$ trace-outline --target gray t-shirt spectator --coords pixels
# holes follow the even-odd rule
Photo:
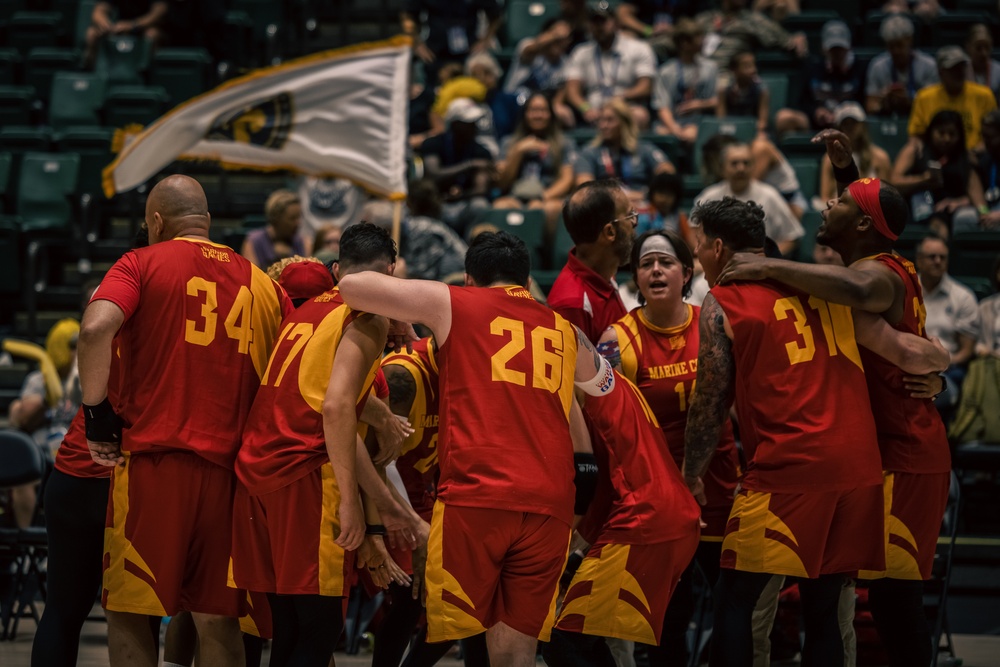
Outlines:
[[[685,99],[709,99],[715,96],[718,73],[717,63],[698,55],[693,65],[683,65],[679,59],[675,58],[663,65],[654,79],[652,102],[653,109],[669,108],[673,112],[677,104]],[[696,114],[678,118],[678,123],[688,119],[696,120]]]
[[[746,191],[738,194],[734,193],[728,182],[722,181],[703,190],[695,199],[696,204],[705,201],[720,199],[730,196],[742,201],[754,201],[762,207],[765,213],[765,227],[767,235],[778,243],[796,240],[804,236],[804,229],[793,215],[786,200],[774,187],[759,181],[752,181]]]
[[[464,271],[464,259],[468,247],[458,234],[442,222],[433,218],[424,216],[415,216],[408,219],[404,226],[401,253],[405,257],[408,277],[427,280],[442,280],[452,274]]]
[[[937,338],[948,351],[953,354],[959,350],[959,342],[956,335],[960,333],[978,340],[980,332],[980,314],[975,294],[967,287],[954,279],[949,275],[945,274],[938,286],[934,289],[925,291],[923,295],[926,309],[925,331],[928,336]]]
[[[590,174],[597,180],[605,178],[618,178],[630,189],[644,192],[656,169],[659,165],[670,160],[661,150],[649,142],[639,141],[635,153],[629,153],[623,150],[617,156],[604,146],[588,146],[580,151],[575,164],[577,174]]]
[[[911,99],[923,87],[937,83],[939,79],[935,59],[920,51],[914,50],[909,70],[900,72],[895,69],[890,55],[887,51],[877,55],[868,66],[865,89],[868,96],[879,96],[884,94],[886,88],[893,83],[900,83],[905,86]]]
[[[587,102],[593,107],[598,108],[606,101],[615,97],[620,97],[640,79],[645,77],[654,78],[656,74],[656,57],[651,47],[646,43],[619,33],[608,51],[601,51],[595,41],[589,41],[579,45],[572,52],[564,68],[564,81],[579,80],[582,85]]]

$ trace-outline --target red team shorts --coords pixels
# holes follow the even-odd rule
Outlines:
[[[247,634],[270,640],[273,636],[273,625],[269,603],[265,593],[246,591],[246,614],[239,619],[241,631]]]
[[[554,623],[558,583],[566,561],[571,531],[568,525],[551,516],[524,512],[459,506],[447,506],[439,500],[435,503],[430,533],[426,571],[428,643],[460,639],[478,634],[501,622],[521,633],[547,641]]]
[[[883,477],[884,505],[884,522],[883,545],[885,552],[885,570],[863,571],[858,573],[858,578],[871,579],[886,577],[905,580],[925,580],[930,578],[942,520],[947,504],[951,476],[949,472],[919,474],[900,472],[885,472]]]
[[[231,524],[236,474],[190,452],[172,451],[126,455],[125,464],[114,468],[106,525],[102,603],[105,608],[114,611],[157,616],[173,615],[182,610],[201,613],[237,617],[244,613],[245,592],[227,586],[231,548],[231,532],[220,528]]]
[[[668,604],[681,575],[691,561],[699,543],[698,533],[694,532],[689,536],[665,542],[644,545],[606,544],[592,546],[575,574],[565,597],[556,627],[561,630],[659,645],[664,617]]]
[[[237,490],[234,506],[233,534],[233,580],[237,586],[253,591],[289,595],[319,595],[337,597],[346,596],[353,578],[354,553],[344,551],[334,540],[339,531],[339,494],[331,464],[326,463],[299,480],[270,493],[252,497],[241,485]]]
[[[769,493],[743,489],[737,495],[722,545],[721,567],[743,571],[777,574],[814,579],[822,574],[852,573],[861,570],[884,568],[882,485],[851,489],[822,492],[796,493]]]

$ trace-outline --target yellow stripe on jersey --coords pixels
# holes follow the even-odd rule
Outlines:
[[[352,311],[346,306],[341,306],[328,313],[316,327],[312,335],[305,344],[301,357],[298,373],[298,385],[301,396],[310,407],[317,412],[321,412],[329,381],[336,351],[342,339],[346,320]],[[356,402],[369,392],[379,364],[376,359],[366,378],[361,394],[356,398]]]
[[[344,568],[345,552],[335,541],[339,528],[339,514],[340,494],[331,463],[326,463],[321,467],[322,489],[322,504],[318,558],[318,577],[319,589],[317,593],[324,596],[340,597],[345,595]]]
[[[443,525],[445,506],[441,501],[437,501],[434,506],[430,532],[427,548],[427,560],[425,577],[426,587],[426,606],[428,623],[427,642],[438,642],[469,637],[487,630],[480,621],[456,605],[445,601],[444,596],[445,591],[462,601],[471,609],[476,609],[474,604],[455,576],[445,569],[443,551]]]
[[[622,374],[632,382],[636,382],[642,354],[642,342],[639,333],[639,323],[630,312],[616,323],[612,325],[618,338],[622,369]]]
[[[571,323],[560,316],[556,316],[555,321],[557,329],[562,335],[564,349],[561,358],[562,365],[561,374],[562,382],[558,389],[565,418],[569,421],[569,415],[574,395],[575,385],[574,381],[576,361],[579,350],[578,346],[576,328]]]
[[[730,516],[730,520],[739,515],[739,528],[725,535],[722,547],[723,552],[730,550],[736,554],[736,570],[753,572],[763,572],[808,578],[808,573],[799,555],[789,546],[777,540],[767,537],[767,531],[773,531],[781,534],[798,547],[798,541],[788,526],[768,508],[772,494],[764,492],[749,491],[737,495]]]
[[[282,317],[280,297],[274,282],[261,270],[254,265],[251,270],[251,284],[250,289],[253,299],[251,310],[252,324],[249,350],[258,378],[262,377],[272,351],[273,345],[276,340]]]

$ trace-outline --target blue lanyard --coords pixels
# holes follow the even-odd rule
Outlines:
[[[614,59],[614,68],[611,73],[610,84],[606,84],[604,75],[601,50],[595,44],[595,68],[598,74],[599,84],[605,96],[609,97],[613,96],[613,93],[618,71],[620,66],[620,55],[616,52],[612,52]]]
[[[908,75],[908,91],[911,98],[914,96],[917,90],[914,72],[914,59],[912,58],[909,66]],[[893,83],[897,82],[898,78],[895,66],[890,59]]]

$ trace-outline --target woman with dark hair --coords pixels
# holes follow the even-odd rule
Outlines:
[[[574,177],[572,144],[562,133],[554,113],[551,100],[542,93],[534,93],[526,101],[522,118],[515,132],[505,140],[501,149],[502,159],[498,165],[498,186],[505,195],[494,201],[494,209],[544,209],[548,226],[554,231],[564,199],[572,187]]]
[[[986,205],[981,180],[972,166],[972,162],[967,146],[962,116],[957,111],[943,110],[934,115],[922,137],[912,139],[901,151],[893,169],[892,182],[903,195],[911,197],[911,208],[914,222],[926,224],[935,232],[946,238],[952,230],[959,231],[979,228],[979,207]]]
[[[652,409],[664,433],[674,461],[680,467],[684,456],[684,436],[687,412],[694,389],[699,343],[699,307],[683,302],[690,292],[694,269],[694,258],[691,250],[679,235],[666,229],[644,233],[636,239],[631,252],[633,279],[638,286],[640,305],[608,329],[601,338],[598,348],[619,371],[637,386]],[[718,576],[723,534],[732,505],[738,474],[738,461],[731,424],[727,421],[722,432],[721,441],[705,478],[707,503],[702,509],[702,518],[706,525],[694,560],[684,573],[667,609],[660,646],[648,646],[650,664],[687,664],[686,632],[694,608],[693,575],[696,562],[711,586]]]

